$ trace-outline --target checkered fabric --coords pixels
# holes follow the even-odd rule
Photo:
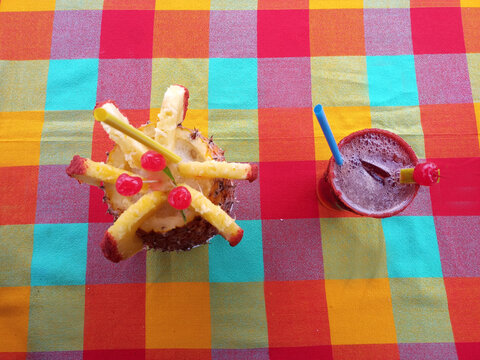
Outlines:
[[[0,9],[0,359],[254,359],[441,359],[480,360],[480,0],[1,0]],[[170,84],[185,84],[191,95],[185,126],[198,128],[226,150],[226,160],[259,163],[258,181],[238,183],[236,217],[246,235],[235,249],[219,236],[208,245],[183,253],[142,252],[129,260],[115,265],[104,258],[98,244],[112,220],[101,200],[101,191],[68,178],[64,171],[75,153],[102,162],[112,143],[91,115],[96,102],[113,98],[133,123],[138,126],[157,115],[166,89]],[[393,131],[409,142],[420,158],[434,161],[441,169],[442,181],[431,188],[422,188],[412,205],[398,216],[384,219],[363,218],[322,208],[316,200],[315,187],[331,154],[311,108],[321,102],[337,140],[358,129],[376,127]]]

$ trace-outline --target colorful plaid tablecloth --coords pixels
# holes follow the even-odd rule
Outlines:
[[[281,0],[1,0],[0,13],[0,359],[385,359],[480,359],[480,2],[476,0]],[[219,236],[208,245],[183,253],[143,252],[117,265],[105,260],[98,245],[111,222],[99,189],[75,183],[64,171],[75,153],[102,162],[112,144],[91,114],[96,102],[113,98],[136,126],[157,115],[167,86],[178,83],[187,86],[191,95],[185,126],[198,128],[225,149],[227,160],[259,163],[260,175],[256,183],[238,183],[235,215],[246,235],[235,249]],[[316,202],[315,187],[331,155],[311,108],[321,102],[337,140],[358,129],[376,127],[395,131],[411,144],[420,158],[433,161],[441,167],[442,181],[431,188],[422,188],[414,203],[399,216],[379,220],[324,209]]]

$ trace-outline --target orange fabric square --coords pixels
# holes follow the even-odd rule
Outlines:
[[[330,56],[365,55],[364,23],[363,18],[363,9],[321,9],[319,10],[310,10],[310,46],[311,56]]]
[[[151,10],[155,9],[155,0],[104,0],[103,5],[103,10]]]
[[[20,352],[27,351],[28,323],[30,295],[30,287],[0,287],[0,352]]]
[[[331,340],[333,345],[350,344],[375,344],[396,343],[397,341],[392,306],[390,287],[388,279],[348,279],[346,280],[325,280],[326,293],[330,326]]]
[[[86,286],[85,294],[84,347],[86,350],[95,349],[134,349],[143,348],[145,341],[144,331],[145,323],[145,309],[144,305],[145,291],[145,284],[107,284],[105,285],[92,285]]]
[[[203,10],[196,10],[194,11],[156,11],[155,15],[153,47],[153,58],[209,58],[209,11]]]
[[[480,278],[449,278],[445,277],[444,282],[447,295],[450,319],[454,336],[455,342],[480,342]]]
[[[39,111],[35,112],[0,112],[0,154],[3,154],[0,158],[0,166],[14,166],[39,165],[40,149],[40,144],[44,117],[44,113]]]
[[[309,5],[309,0],[259,0],[258,5],[258,10],[265,10],[286,9],[308,9]]]
[[[97,121],[95,121],[93,129],[92,138],[92,160],[96,161],[105,162],[107,157],[106,153],[111,150],[115,144],[109,137],[107,133],[104,130],[101,124]]]
[[[283,109],[275,108],[258,109],[258,118],[259,148],[260,161],[307,161],[315,159],[315,146],[313,137],[312,110],[308,108]]]
[[[34,60],[49,59],[53,26],[54,12],[14,12],[10,13],[6,12],[0,12],[0,60]]]
[[[327,308],[325,293],[325,286],[323,280],[311,280],[309,281],[273,281],[265,282],[264,286],[265,290],[265,302],[268,324],[269,345],[272,347],[293,347],[326,345],[330,345],[330,337]]]
[[[210,294],[209,289],[209,283],[148,283],[146,291],[146,349],[161,348],[172,349],[176,348],[191,349],[202,349],[211,348]]]
[[[480,7],[475,8],[463,8],[461,9],[463,28],[464,39],[465,41],[466,52],[471,53],[480,53],[480,23],[478,20],[480,16]]]
[[[427,158],[444,158],[467,157],[475,157],[480,155],[474,104],[439,104],[437,105],[421,105],[420,108],[422,128],[424,133],[425,153]]]
[[[369,345],[339,345],[333,346],[333,358],[336,360],[348,360],[352,359],[359,360],[399,360],[400,356],[398,346],[397,344],[373,344]]]
[[[35,223],[36,209],[36,202],[38,178],[39,166],[26,166],[24,167],[6,167],[1,169],[0,174],[0,205],[0,225],[31,224]]]

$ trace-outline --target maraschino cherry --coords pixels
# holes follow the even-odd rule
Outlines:
[[[116,183],[116,188],[118,193],[124,196],[132,196],[138,193],[141,189],[143,185],[143,182],[141,178],[128,175],[127,173],[123,173],[117,178]]]
[[[178,186],[171,190],[168,196],[168,201],[172,207],[176,209],[181,210],[188,208],[192,201],[190,191],[189,193],[188,189],[182,186]]]
[[[154,151],[150,150],[149,150],[142,155],[141,160],[141,165],[143,169],[154,172],[156,171],[160,171],[164,169],[166,165],[166,161],[163,155]]]
[[[439,181],[440,173],[439,169],[435,163],[429,162],[424,163],[420,163],[415,166],[413,173],[413,178],[415,182],[421,185],[427,186],[431,186]]]

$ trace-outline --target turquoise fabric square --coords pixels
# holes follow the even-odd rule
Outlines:
[[[243,221],[237,220],[237,224],[244,230],[244,236],[240,243],[235,247],[231,247],[228,242],[219,235],[214,238],[209,246],[209,277],[211,282],[243,282],[264,281],[264,275],[263,251],[262,240],[262,229],[261,220],[247,220]]]
[[[59,285],[84,285],[85,283],[87,252],[88,230],[88,224],[84,223],[73,223],[71,224],[36,224],[34,228],[34,235],[33,254],[31,266],[31,285],[36,286]]]
[[[398,56],[367,56],[367,66],[370,106],[413,106],[419,104],[415,67],[414,59],[414,55],[400,55]]]
[[[240,59],[234,58],[213,58],[209,60],[208,105],[209,109],[258,109],[257,88],[257,59],[253,58],[244,58]]]
[[[382,219],[382,223],[386,245],[388,274],[390,278],[426,277],[443,277],[436,233],[433,217],[429,216],[401,216]]]
[[[96,103],[97,84],[98,74],[98,59],[76,59],[72,60],[50,60],[48,76],[46,105],[44,109],[48,111],[63,110],[93,110]]]

